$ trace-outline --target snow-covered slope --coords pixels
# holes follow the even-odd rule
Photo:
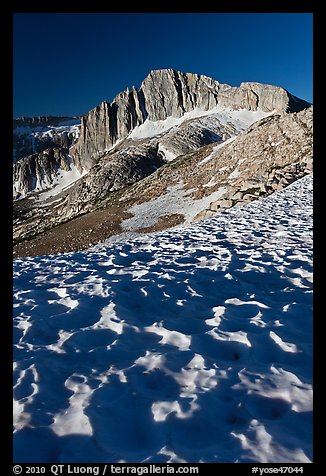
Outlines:
[[[199,224],[146,236],[130,241],[99,245],[91,250],[63,255],[16,259],[14,267],[15,285],[14,324],[15,348],[14,381],[14,461],[20,462],[308,462],[312,459],[312,178],[308,176],[263,200],[240,207],[235,207]]]

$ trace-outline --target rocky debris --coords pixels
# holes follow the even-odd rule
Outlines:
[[[123,220],[131,216],[119,206],[111,206],[111,207],[99,210],[80,216],[73,220],[62,223],[50,229],[43,233],[37,235],[31,239],[18,242],[14,247],[13,254],[14,258],[19,257],[60,253],[80,250],[87,248],[112,236],[122,232],[120,224]]]
[[[187,112],[197,109],[207,111],[217,106],[228,107],[235,110],[240,109],[256,110],[259,108],[267,112],[299,111],[309,106],[307,102],[294,97],[282,88],[256,83],[243,83],[238,87],[232,87],[205,76],[189,73],[184,73],[171,69],[152,70],[142,83],[139,91],[134,87],[119,94],[111,103],[103,102],[82,118],[80,139],[72,146],[70,152],[79,168],[83,167],[88,170],[95,164],[98,159],[118,141],[125,139],[133,128],[143,123],[147,119],[151,121],[163,120],[171,116],[178,118],[183,116]]]
[[[179,114],[191,108],[210,107],[216,99],[225,107],[232,98],[234,108],[249,107],[282,108],[283,112],[265,117],[231,140],[226,140],[240,131],[234,131],[234,125],[220,121],[217,116],[211,115],[190,120],[151,139],[134,140],[130,138],[118,139],[146,119],[155,118],[146,108],[145,93],[147,86],[143,83],[139,91],[134,88],[119,95],[114,103],[104,103],[82,120],[81,137],[70,150],[74,152],[73,156],[63,149],[51,148],[38,154],[34,154],[18,161],[14,166],[14,193],[17,198],[24,197],[28,193],[52,185],[59,171],[66,170],[73,166],[81,168],[85,167],[90,171],[66,191],[45,202],[40,202],[36,192],[28,196],[29,200],[16,201],[14,207],[14,236],[16,242],[27,239],[86,213],[112,206],[127,212],[129,204],[142,203],[156,198],[165,193],[169,186],[183,182],[185,194],[194,200],[208,197],[223,188],[218,200],[205,201],[205,207],[196,218],[201,218],[223,210],[238,203],[245,203],[280,189],[303,175],[312,171],[312,107],[293,113],[287,112],[293,100],[285,90],[255,83],[245,84],[228,92],[230,87],[197,75],[172,74],[172,70],[160,70],[161,82],[166,83],[165,95],[173,85],[177,88],[179,103],[174,105],[174,113]],[[171,110],[161,97],[156,114],[160,110],[170,114]],[[178,158],[168,163],[167,151]],[[304,107],[307,103],[297,100],[296,107]],[[199,87],[200,94],[192,95],[194,87]],[[152,97],[147,94],[147,101],[154,101],[156,88]],[[159,226],[172,222],[167,218]],[[258,90],[257,97],[249,92]],[[273,90],[272,99],[266,93]],[[217,92],[211,92],[216,85]]]
[[[64,148],[68,149],[76,140],[78,136],[80,120],[76,117],[62,117],[51,116],[47,117],[24,117],[13,120],[13,142],[14,162],[22,158],[33,154],[38,153],[50,148]]]
[[[14,121],[14,145],[15,161],[25,156],[30,156],[50,148],[68,148],[73,164],[81,174],[87,172],[114,147],[121,150],[121,143],[128,145],[127,137],[132,130],[146,121],[154,121],[164,120],[170,117],[180,118],[186,113],[196,110],[205,112],[213,109],[217,106],[231,110],[246,109],[254,112],[258,108],[266,112],[276,112],[298,110],[307,107],[308,103],[292,96],[285,90],[278,87],[256,83],[243,83],[238,87],[231,87],[206,76],[176,71],[172,69],[152,70],[142,83],[140,89],[127,89],[116,96],[112,102],[103,102],[81,118],[81,126],[69,126],[76,118],[43,117],[21,118]],[[226,139],[239,132],[231,123],[224,124],[214,115],[185,122],[180,127],[171,129],[161,140],[161,153],[166,160],[189,152],[210,143]],[[20,183],[15,184],[15,198],[32,191],[37,181],[37,176],[14,172],[14,180],[19,179]],[[34,167],[31,162],[30,166],[24,165],[25,170],[33,171]]]
[[[135,199],[137,203],[153,200],[166,193],[168,187],[184,182],[184,191],[195,200],[207,197],[223,188],[224,192],[220,195],[219,200],[211,201],[208,207],[200,212],[194,220],[201,219],[240,203],[246,203],[256,200],[285,187],[294,181],[312,172],[312,127],[313,107],[298,113],[284,113],[264,119],[251,126],[249,131],[245,132],[221,147],[212,144],[177,158],[124,193],[126,197]]]
[[[154,225],[141,228],[137,231],[140,233],[151,233],[161,231],[178,225],[183,223],[184,221],[184,215],[180,214],[171,214],[167,215],[164,215],[160,217]]]
[[[184,154],[197,149],[205,145],[226,139],[238,133],[233,124],[223,124],[215,114],[203,117],[189,120],[179,126],[168,131],[162,134],[157,138],[137,141],[131,140],[125,140],[109,152],[103,154],[98,161],[100,165],[104,164],[106,160],[111,160],[113,153],[119,151],[119,154],[131,158],[134,152],[137,156],[137,151],[144,143],[148,144],[149,156],[151,160],[153,147],[158,147],[158,154],[161,158],[163,164],[168,158],[171,153],[173,157]],[[36,175],[34,178],[29,174],[15,173],[14,177],[15,183],[14,199],[34,191],[32,187],[38,183]],[[34,169],[32,165],[28,166],[25,160],[23,168],[28,168],[30,172]],[[51,179],[42,182],[47,189],[51,184]],[[78,166],[71,156],[73,166]],[[124,173],[127,166],[127,161],[124,165]],[[107,177],[106,171],[104,170],[103,180],[105,175]],[[134,170],[134,165],[131,161],[131,166]],[[115,188],[119,188],[118,181]],[[145,176],[147,173],[140,175]],[[145,169],[147,166],[145,162]],[[129,172],[127,170],[127,177]],[[107,188],[105,184],[102,185]],[[124,154],[121,153],[125,150]]]
[[[273,169],[269,174],[268,172],[266,182],[255,182],[254,180],[248,181],[241,185],[239,190],[231,186],[221,199],[210,203],[209,208],[200,212],[199,218],[204,218],[212,215],[212,212],[222,211],[224,209],[230,208],[235,205],[247,203],[260,198],[263,198],[273,192],[284,188],[303,176],[312,172],[306,161],[301,164],[295,164],[277,169]]]
[[[44,151],[26,157],[16,162],[13,166],[13,190],[14,198],[18,198],[25,197],[27,193],[38,188],[45,188],[51,186],[58,174],[58,171],[62,170],[66,171],[70,170],[71,158],[68,154],[68,150],[62,148],[58,149],[51,148]]]

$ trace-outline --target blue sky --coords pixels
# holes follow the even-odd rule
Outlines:
[[[312,102],[312,14],[294,13],[231,14],[219,13],[151,13],[110,13],[19,13],[14,15],[13,63],[14,71],[14,117],[41,115],[82,115],[104,100],[111,101],[117,93],[134,84],[138,88],[151,69],[172,68],[186,72],[204,74],[224,83],[237,86],[243,81],[254,81],[282,86],[297,96]]]

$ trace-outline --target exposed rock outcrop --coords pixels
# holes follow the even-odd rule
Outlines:
[[[111,192],[122,189],[135,183],[152,173],[164,164],[165,162],[158,149],[158,144],[149,142],[148,144],[130,146],[114,153],[110,154],[110,157],[104,156],[78,184],[74,188],[68,195],[64,204],[59,209],[61,218],[70,218],[78,215],[80,211],[86,211],[94,208],[94,204],[99,202]]]
[[[39,116],[27,117],[23,116],[13,120],[13,125],[14,129],[18,127],[35,127],[42,126],[40,127],[51,126],[56,127],[60,124],[77,118],[76,117],[62,116]]]
[[[155,199],[167,193],[169,187],[183,183],[185,196],[197,200],[212,196],[218,191],[218,199],[207,201],[207,205],[196,215],[195,220],[203,219],[232,206],[256,200],[285,187],[299,178],[312,172],[313,166],[313,106],[298,113],[283,113],[270,116],[252,125],[248,130],[231,141],[216,145],[212,144],[180,157],[176,159],[142,181],[125,194],[125,199],[134,199],[138,204]],[[164,215],[169,211],[164,210]]]
[[[112,229],[117,230],[132,205],[155,200],[168,192],[170,186],[176,185],[188,206],[191,200],[197,201],[195,215],[187,214],[187,220],[204,218],[234,205],[257,199],[282,188],[298,178],[312,171],[312,109],[307,102],[293,96],[282,88],[256,83],[243,83],[238,87],[232,87],[205,76],[169,70],[151,71],[138,90],[134,87],[119,94],[111,103],[103,102],[81,119],[81,126],[64,118],[23,118],[16,121],[15,143],[21,145],[20,154],[29,150],[34,152],[14,163],[14,197],[18,199],[14,206],[14,237],[17,241],[27,239],[86,213],[110,207],[118,212],[117,223],[111,212]],[[182,212],[175,207],[171,212],[163,206],[162,215],[156,210],[159,225],[182,222]],[[55,192],[33,193],[51,189],[55,185]],[[172,215],[177,221],[169,220]]]
[[[173,128],[170,130],[159,139],[161,151],[167,150],[176,157],[198,149],[206,145],[228,139],[233,135],[237,135],[239,133],[231,123],[223,124],[216,115],[209,115],[197,119],[186,121],[177,128]]]

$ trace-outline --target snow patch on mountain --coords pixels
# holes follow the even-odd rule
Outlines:
[[[159,143],[158,150],[158,151],[162,153],[164,157],[167,162],[174,160],[176,158],[176,154],[175,154],[166,148],[163,144]]]
[[[220,143],[219,143],[213,147],[211,153],[206,157],[199,162],[198,165],[201,165],[209,161],[214,157],[215,157],[217,151],[226,145],[232,142],[236,139],[236,136],[234,136]]]

